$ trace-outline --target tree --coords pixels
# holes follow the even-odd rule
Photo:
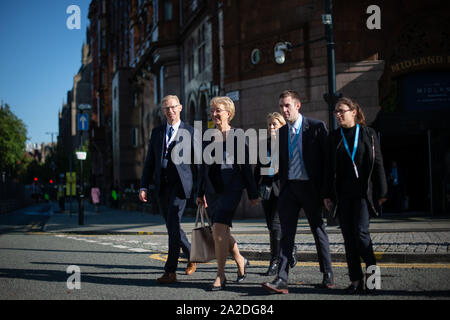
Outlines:
[[[10,109],[9,105],[7,103],[4,108],[0,108],[0,170],[5,171],[11,174],[16,170],[17,163],[23,159],[23,155],[25,151],[25,145],[27,138],[27,130],[25,125],[22,120],[17,117]]]

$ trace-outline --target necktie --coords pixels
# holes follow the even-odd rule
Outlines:
[[[170,141],[171,137],[172,137],[173,133],[174,130],[172,126],[170,126],[169,129],[168,137],[168,141]]]
[[[169,147],[169,143],[174,131],[173,127],[171,125],[169,128],[168,137],[165,148],[165,155],[163,156],[167,157],[167,155]]]
[[[299,179],[301,175],[300,154],[300,152],[298,144],[298,140],[297,140],[295,145],[293,145],[293,152],[291,160],[290,158],[289,177],[292,179]],[[296,131],[294,127],[291,127],[290,133],[289,134],[289,138],[292,144],[294,142],[296,135]]]

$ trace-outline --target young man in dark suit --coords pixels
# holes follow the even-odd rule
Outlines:
[[[328,236],[322,218],[321,213],[325,174],[325,162],[327,158],[327,130],[324,122],[302,116],[300,112],[301,104],[299,94],[291,89],[282,93],[279,98],[280,112],[288,123],[279,130],[279,162],[280,192],[278,208],[282,232],[280,260],[280,266],[278,274],[273,282],[264,283],[263,287],[271,292],[282,293],[288,293],[288,274],[294,245],[298,219],[300,210],[303,208],[314,237],[320,265],[320,270],[323,274],[323,280],[321,286],[325,288],[334,288],[334,282],[332,270]]]
[[[163,276],[157,279],[160,284],[176,283],[176,271],[181,248],[189,260],[190,254],[190,244],[180,224],[187,200],[191,195],[193,187],[193,162],[174,164],[170,153],[179,142],[177,137],[187,135],[191,137],[191,150],[193,150],[194,130],[191,126],[181,121],[180,116],[182,107],[177,96],[170,95],[163,98],[161,105],[162,111],[168,122],[152,130],[150,141],[141,180],[141,188],[139,192],[139,199],[144,202],[148,201],[147,189],[150,184],[155,185],[155,192],[161,212],[165,220],[169,238],[169,246],[168,255]],[[187,267],[185,274],[189,275],[195,272],[197,264],[189,262]]]

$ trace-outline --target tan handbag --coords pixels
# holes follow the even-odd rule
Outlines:
[[[205,208],[204,206],[198,206],[196,217],[195,226],[192,232],[191,243],[190,262],[196,262],[201,263],[210,261],[215,259],[215,248],[211,225]],[[199,216],[201,221],[201,226],[198,228],[198,224]],[[206,219],[209,225],[205,225],[204,217]]]

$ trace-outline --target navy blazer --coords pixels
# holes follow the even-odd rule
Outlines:
[[[141,188],[148,188],[149,185],[155,185],[156,194],[159,194],[160,188],[160,182],[163,156],[166,130],[166,122],[164,124],[152,130],[150,141],[141,179]],[[177,134],[169,149],[170,150],[178,143],[177,138],[181,129],[187,130],[191,136],[191,159],[190,163],[182,163],[175,166],[182,185],[182,188],[186,199],[191,197],[193,186],[193,172],[197,168],[193,165],[194,145],[194,128],[191,126],[181,121]]]
[[[325,162],[328,158],[327,138],[328,132],[324,122],[303,116],[302,133],[302,147],[304,164],[310,181],[316,194],[322,197],[324,196],[325,178]],[[285,187],[288,180],[289,168],[289,151],[288,142],[289,136],[287,124],[279,129],[279,173],[281,188],[281,193]]]

